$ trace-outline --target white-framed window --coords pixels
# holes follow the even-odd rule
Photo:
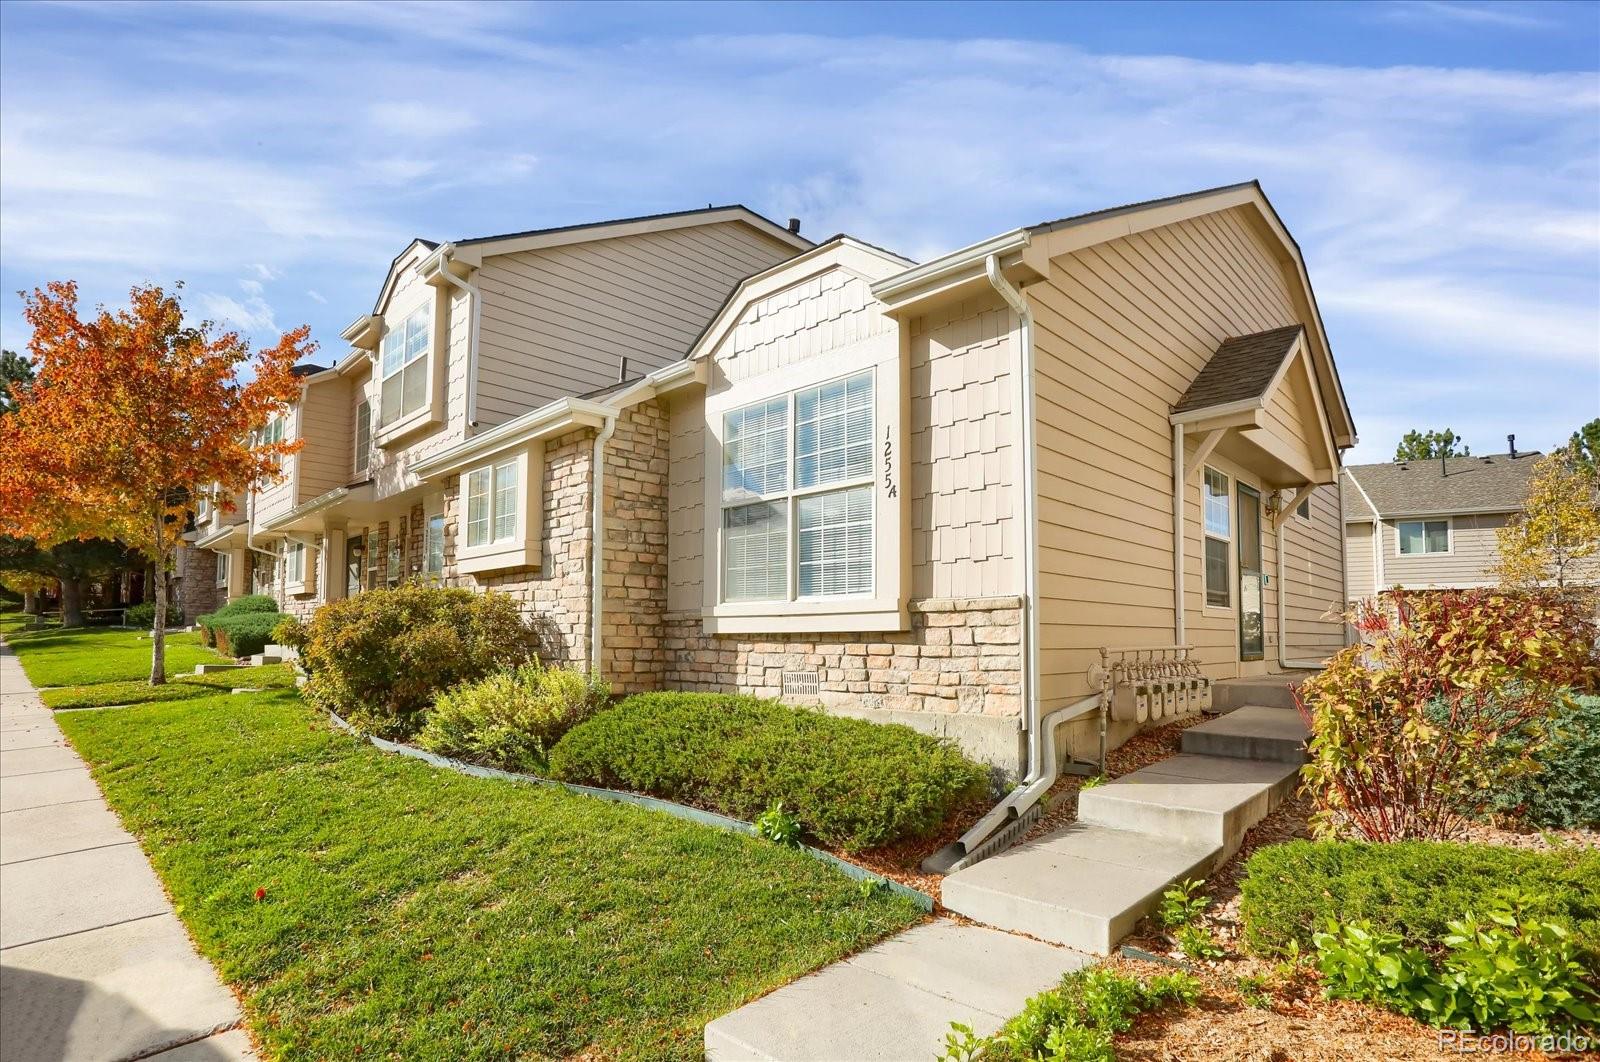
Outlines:
[[[1398,550],[1400,555],[1446,554],[1450,552],[1450,523],[1448,519],[1398,521],[1396,525]]]
[[[372,442],[371,405],[369,400],[362,400],[358,406],[356,412],[354,466],[354,472],[358,475],[366,475],[369,471]]]
[[[306,566],[306,544],[296,541],[286,543],[284,552],[285,574],[285,582],[291,584],[303,584],[305,580]]]
[[[195,519],[197,524],[205,523],[211,518],[212,505],[210,495],[203,491],[196,496]]]
[[[1298,518],[1308,521],[1311,519],[1311,505],[1309,496],[1297,504],[1295,512]]]
[[[1205,467],[1203,481],[1204,566],[1205,602],[1207,606],[1226,608],[1231,605],[1230,558],[1232,536],[1230,480],[1228,476],[1210,467]]]
[[[423,573],[429,581],[442,580],[444,568],[444,528],[445,518],[443,512],[428,516],[425,529]]]
[[[467,477],[467,546],[477,547],[510,540],[517,536],[517,514],[519,498],[517,460],[511,459],[471,471]]]
[[[229,584],[229,580],[231,560],[231,555],[223,552],[215,553],[216,562],[215,587],[226,588]]]
[[[874,590],[874,373],[870,370],[836,378],[733,409],[723,415],[722,454],[722,599],[727,602],[780,601],[871,595]]]
[[[383,339],[380,358],[380,391],[379,396],[380,426],[386,426],[424,407],[428,398],[430,307],[425,304],[389,330]]]
[[[287,417],[281,413],[272,417],[258,435],[261,446],[279,443],[283,441],[286,433],[286,425]],[[281,458],[274,458],[274,464],[281,463]]]

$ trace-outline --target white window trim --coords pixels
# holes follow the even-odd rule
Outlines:
[[[443,582],[445,563],[445,530],[446,514],[442,508],[436,509],[429,508],[425,513],[423,524],[423,551],[421,573],[424,580],[433,583]],[[439,521],[439,554],[440,566],[435,571],[429,567],[431,559],[430,538],[434,521]]]
[[[1204,610],[1216,614],[1233,614],[1237,594],[1236,553],[1232,545],[1235,540],[1235,528],[1237,505],[1235,496],[1237,481],[1233,475],[1211,465],[1204,465],[1200,481],[1200,519],[1202,534],[1202,546],[1200,558],[1201,590],[1202,605]],[[1206,583],[1205,542],[1206,538],[1230,544],[1227,553],[1227,580],[1228,602],[1225,606],[1211,603]],[[1221,476],[1226,484],[1225,497],[1228,507],[1229,530],[1226,537],[1209,529],[1206,518],[1207,491],[1206,473]]]
[[[1440,517],[1408,518],[1393,521],[1396,541],[1394,557],[1403,559],[1450,556],[1454,554],[1454,518],[1449,516]],[[1401,553],[1401,526],[1405,524],[1423,524],[1423,539],[1426,546],[1426,524],[1441,522],[1446,523],[1446,549],[1442,551],[1425,551],[1414,553]]]
[[[215,579],[214,585],[219,588],[227,589],[230,582],[232,557],[228,552],[219,552],[214,553],[217,559]]]
[[[542,440],[511,453],[501,452],[462,472],[459,477],[456,504],[457,527],[455,560],[457,572],[468,574],[524,567],[537,567],[540,563],[540,539],[543,521],[542,499],[544,466]],[[515,464],[516,499],[515,504],[515,526],[510,536],[494,540],[493,469],[509,461]],[[476,546],[467,546],[468,487],[472,474],[486,471],[489,476],[489,541]]]
[[[352,476],[370,476],[372,469],[372,452],[374,445],[373,403],[370,397],[363,397],[356,407],[352,429],[353,439]],[[363,405],[367,410],[367,444],[364,451],[360,444],[360,412]]]
[[[315,585],[315,562],[316,548],[304,542],[287,538],[283,543],[282,556],[283,592],[287,595],[304,595],[312,592]],[[289,557],[298,551],[301,563],[301,570],[297,577],[292,575]]]
[[[371,381],[372,445],[376,448],[388,448],[413,433],[442,421],[440,396],[443,364],[447,350],[448,301],[441,290],[423,286],[425,294],[402,309],[391,308],[385,315],[385,329],[371,355],[372,369]],[[418,409],[387,424],[382,424],[382,390],[384,379],[382,360],[383,340],[396,328],[402,326],[416,313],[424,310],[429,313],[428,336],[425,355],[428,359],[427,379],[424,384],[425,399]]]
[[[813,633],[909,630],[910,619],[902,588],[908,583],[910,547],[904,536],[909,524],[905,512],[909,486],[903,411],[906,399],[898,336],[891,331],[871,346],[854,345],[736,382],[706,398],[703,510],[705,534],[702,617],[706,633]],[[873,484],[873,594],[799,599],[794,594],[796,572],[794,526],[789,530],[789,600],[723,602],[723,481],[722,440],[724,414],[752,404],[870,369],[874,370],[874,458],[872,479],[843,481],[816,488],[793,489],[793,449],[790,445],[790,489],[783,498],[840,490],[852,485]],[[890,474],[894,482],[893,498],[886,486]]]

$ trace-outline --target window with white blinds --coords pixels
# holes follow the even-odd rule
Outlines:
[[[516,459],[470,471],[467,477],[467,545],[472,548],[513,539],[517,532],[517,513],[519,497],[518,469]]]
[[[727,412],[723,421],[723,502],[722,537],[723,600],[730,602],[798,600],[872,594],[874,587],[874,489],[873,466],[874,379],[871,370],[801,389]]]
[[[356,417],[354,472],[358,475],[366,475],[369,469],[371,449],[371,406],[369,401],[363,400],[357,408]]]
[[[387,332],[383,339],[381,355],[380,424],[386,426],[426,405],[427,396],[429,331],[431,311],[425,304]]]

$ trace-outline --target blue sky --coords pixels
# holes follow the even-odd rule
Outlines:
[[[1350,460],[1385,460],[1406,428],[1451,426],[1479,452],[1499,451],[1514,430],[1520,447],[1548,447],[1600,411],[1600,5],[1425,2],[1400,3],[1071,5],[571,5],[3,3],[0,17],[0,340],[13,349],[26,342],[16,292],[54,278],[78,278],[88,301],[119,301],[133,282],[185,280],[188,305],[264,341],[303,321],[323,343],[322,363],[340,354],[338,329],[370,306],[389,260],[414,235],[445,239],[737,201],[777,219],[798,215],[813,238],[844,230],[921,259],[1027,222],[1258,177],[1303,247],[1362,437]]]

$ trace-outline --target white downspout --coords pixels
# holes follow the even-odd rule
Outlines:
[[[1374,576],[1373,597],[1383,592],[1385,581],[1383,541],[1384,535],[1384,522],[1380,512],[1351,470],[1345,469],[1344,474],[1349,476],[1350,481],[1361,495],[1373,515],[1374,530],[1373,541]]]
[[[611,412],[605,419],[594,440],[591,467],[591,510],[592,531],[590,669],[594,676],[602,676],[603,608],[605,546],[606,542],[604,518],[604,475],[605,471],[604,450],[616,427],[616,412]]]
[[[1044,744],[1040,732],[1038,564],[1036,516],[1037,500],[1037,465],[1035,441],[1033,319],[1025,298],[1001,273],[997,254],[989,254],[985,260],[985,272],[990,283],[1018,316],[1019,330],[1021,393],[1021,442],[1025,468],[1021,509],[1024,563],[1024,585],[1021,632],[1024,643],[1021,691],[1024,709],[1024,722],[1028,751],[1028,770],[1020,788],[1024,789],[1048,772],[1053,777],[1057,765],[1043,763]]]
[[[1185,427],[1181,422],[1172,426],[1173,511],[1172,516],[1174,541],[1173,562],[1174,584],[1174,644],[1181,647],[1186,645],[1185,590],[1185,557],[1186,545],[1184,535],[1185,453]]]
[[[449,267],[453,244],[446,244],[437,252],[440,260],[440,274],[451,284],[467,294],[470,310],[466,375],[466,419],[469,429],[477,426],[477,369],[482,299],[477,285],[456,276]]]

